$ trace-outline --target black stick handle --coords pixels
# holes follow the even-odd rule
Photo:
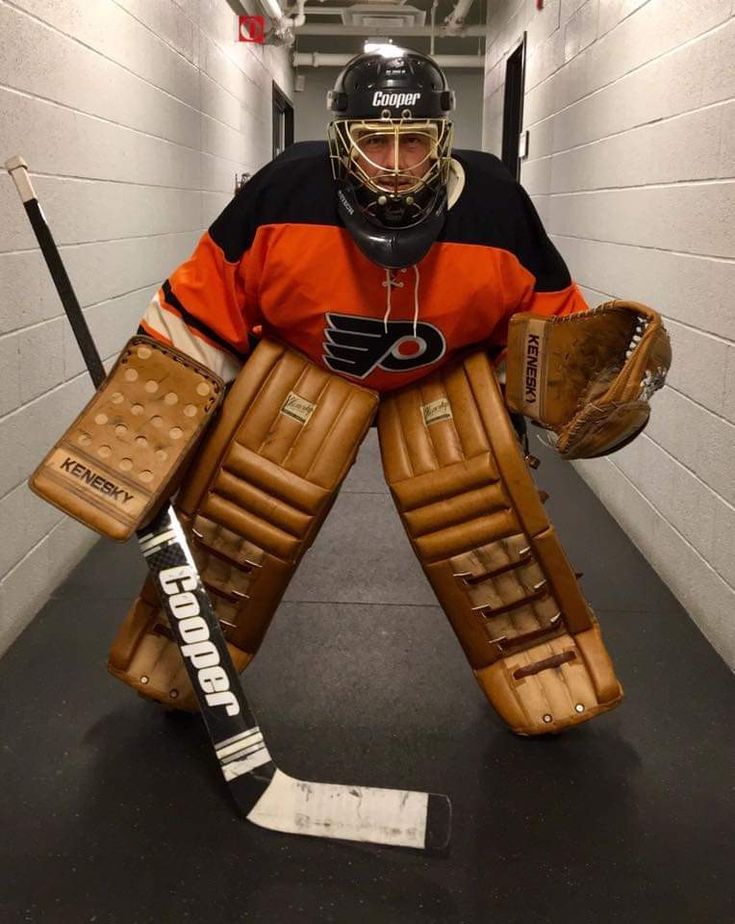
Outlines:
[[[176,513],[170,503],[163,505],[151,522],[137,532],[139,542],[195,691],[203,718],[216,752],[223,742],[248,734],[254,743],[248,747],[253,752],[245,769],[238,775],[226,760],[217,755],[223,773],[240,808],[249,811],[267,786],[275,769],[244,694],[217,617],[198,571]],[[95,386],[99,387],[106,377],[106,373],[46,220],[28,177],[27,165],[22,157],[16,156],[6,161],[5,166],[15,183]],[[161,578],[168,574],[170,586],[178,593],[186,584],[185,591],[196,596],[198,611],[207,628],[206,650],[202,652],[185,637],[180,625],[181,614],[176,614]],[[220,667],[227,679],[218,676],[217,690],[207,689],[199,677],[201,665],[195,661],[206,658]]]
[[[5,162],[5,167],[13,180],[22,200],[30,222],[83,356],[89,373],[96,388],[100,387],[106,376],[105,370],[62,260],[44,217],[29,178],[27,164],[21,156],[16,155]]]

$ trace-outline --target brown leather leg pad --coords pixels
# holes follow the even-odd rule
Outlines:
[[[411,543],[489,701],[514,731],[527,735],[560,731],[616,706],[623,696],[594,617],[546,514],[524,460],[488,358],[481,351],[382,401],[379,414],[379,433],[385,473]]]
[[[377,395],[325,370],[284,346],[264,339],[250,357],[226,399],[220,415],[187,474],[175,505],[191,543],[192,550],[237,668],[242,670],[256,653],[297,564],[315,538],[366,433],[377,407]],[[147,581],[115,638],[109,657],[109,671],[145,696],[177,709],[196,710],[196,702],[182,660],[151,582]]]

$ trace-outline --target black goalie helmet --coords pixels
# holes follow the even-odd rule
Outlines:
[[[441,69],[429,56],[407,49],[388,45],[379,51],[355,56],[338,76],[334,89],[328,93],[327,105],[334,115],[328,133],[333,174],[337,185],[338,209],[343,222],[358,246],[368,258],[384,268],[399,269],[418,263],[438,236],[446,216],[452,133],[452,125],[447,117],[454,105],[454,96]]]

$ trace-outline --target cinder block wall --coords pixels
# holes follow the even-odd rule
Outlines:
[[[520,176],[591,305],[616,297],[645,302],[663,312],[672,339],[674,359],[667,387],[654,398],[652,423],[631,446],[607,459],[582,462],[576,466],[728,663],[735,667],[735,445],[735,137],[735,4],[730,0],[545,0],[542,12],[533,0],[504,0],[490,5],[484,110],[484,147],[500,151],[505,60],[527,29],[528,46],[523,125],[530,133],[529,154]],[[589,554],[605,555],[604,547]]]
[[[232,197],[236,172],[253,172],[271,158],[271,80],[292,96],[291,70],[286,50],[235,43],[235,16],[223,0],[15,0],[11,5],[0,0],[0,162],[19,152],[28,160],[32,179],[103,357],[115,358],[161,280],[190,252],[203,230]],[[96,537],[33,496],[24,484],[28,475],[92,393],[78,351],[11,180],[5,172],[0,173],[0,361],[3,382],[0,391],[0,653],[5,650]]]

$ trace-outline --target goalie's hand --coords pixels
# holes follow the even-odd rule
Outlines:
[[[516,313],[510,320],[506,369],[506,399],[510,409],[524,415],[555,434],[555,448],[564,459],[600,457],[622,448],[643,430],[650,417],[649,397],[664,384],[671,361],[671,349],[668,335],[657,312],[640,303],[620,300],[605,303],[592,310],[561,317],[547,317],[531,313]]]

